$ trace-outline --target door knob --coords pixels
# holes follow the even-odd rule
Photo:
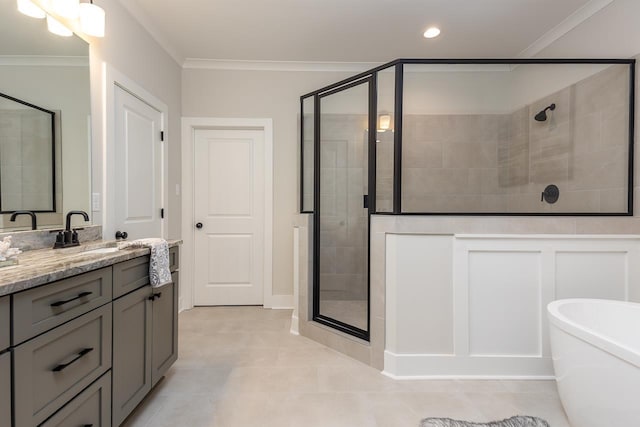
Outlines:
[[[115,236],[116,240],[126,240],[128,237],[128,233],[126,232],[116,231]]]
[[[195,223],[197,224],[195,225],[197,229],[201,229],[203,228],[203,224],[201,222],[197,222],[199,223]]]

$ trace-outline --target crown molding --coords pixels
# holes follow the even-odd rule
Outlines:
[[[312,72],[364,72],[381,65],[377,62],[313,62],[291,61],[265,61],[231,60],[199,59],[187,58],[183,65],[183,69],[195,69],[247,71]],[[486,71],[490,72],[503,71],[511,71],[510,65],[506,64],[487,65],[479,64],[468,65],[460,64],[422,64],[418,65],[405,65],[407,72],[449,72]],[[387,71],[392,72],[392,67]]]
[[[612,3],[615,0],[591,0],[583,6],[570,15],[556,26],[544,34],[516,56],[516,58],[530,58],[535,56],[546,48],[603,9]]]
[[[0,66],[40,66],[63,67],[89,67],[90,64],[88,56],[50,56],[28,55],[0,55]]]
[[[188,69],[232,70],[267,71],[319,72],[362,72],[378,66],[380,63],[372,62],[324,62],[302,61],[275,61],[231,60],[188,58],[183,62],[183,68]]]
[[[175,61],[178,66],[182,67],[184,61],[184,57],[180,53],[178,49],[170,42],[168,37],[159,28],[140,7],[134,0],[118,0],[121,6],[125,8],[132,16],[149,34],[168,55]]]

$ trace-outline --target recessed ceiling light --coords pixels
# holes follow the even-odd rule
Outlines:
[[[439,28],[435,27],[429,27],[424,33],[424,37],[427,38],[434,38],[440,35],[441,32]]]

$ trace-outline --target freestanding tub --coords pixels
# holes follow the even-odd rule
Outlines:
[[[548,305],[550,328],[551,351],[560,397],[572,427],[615,427],[640,426],[640,304],[616,301],[588,299],[568,299],[555,301]]]

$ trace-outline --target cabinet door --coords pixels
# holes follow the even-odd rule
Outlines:
[[[113,349],[112,386],[112,414],[113,426],[119,426],[143,399],[151,388],[151,336],[152,306],[150,298],[152,293],[151,286],[145,286],[113,302]]]
[[[10,297],[6,297],[0,298],[0,352],[5,351],[10,345]]]
[[[0,427],[11,427],[11,355],[10,351],[0,355]]]
[[[152,344],[152,384],[155,385],[162,377],[173,363],[177,360],[178,340],[178,273],[173,273],[172,276],[173,283],[165,285],[159,288],[153,290],[155,296],[153,301]]]

